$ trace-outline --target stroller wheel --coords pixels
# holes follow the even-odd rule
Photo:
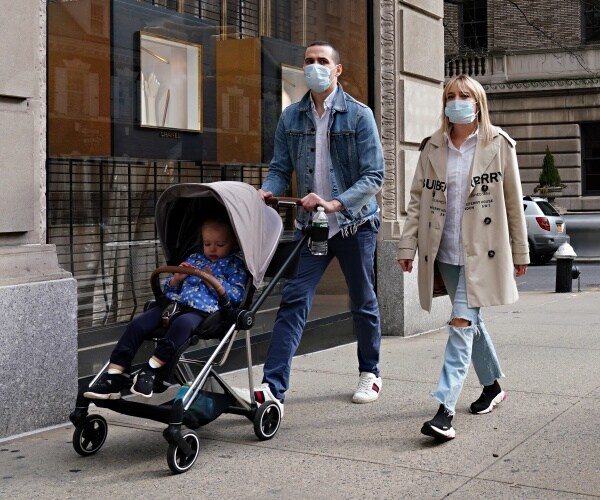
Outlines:
[[[192,452],[190,456],[186,456],[184,452],[180,449],[178,444],[174,442],[170,444],[167,453],[167,462],[170,469],[173,473],[178,474],[186,472],[193,466],[199,454],[199,439],[196,433],[190,429],[183,432],[181,437],[185,440],[190,447]]]
[[[281,411],[278,405],[272,401],[264,403],[257,409],[254,419],[254,430],[257,437],[261,440],[268,440],[274,437],[278,430],[281,422]]]
[[[85,419],[83,427],[76,427],[73,436],[73,446],[76,452],[82,456],[89,456],[95,454],[103,445],[106,439],[108,428],[106,420],[101,415],[88,415]]]

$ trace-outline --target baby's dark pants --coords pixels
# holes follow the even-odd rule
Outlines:
[[[156,329],[161,326],[162,314],[162,307],[153,307],[130,322],[117,344],[110,357],[110,362],[123,367],[125,373],[129,373],[132,361],[137,351],[144,341],[153,338]],[[194,329],[206,318],[207,314],[200,311],[194,311],[181,314],[171,321],[164,337],[159,340],[153,354],[157,358],[164,363],[168,362],[176,351],[191,335]]]

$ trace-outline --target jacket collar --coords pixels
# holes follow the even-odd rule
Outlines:
[[[445,181],[447,176],[447,166],[448,150],[443,133],[439,130],[432,135],[430,140],[431,148],[428,157],[438,179]],[[445,198],[445,191],[444,193],[443,192]]]
[[[334,100],[332,104],[331,109],[337,112],[347,112],[347,107],[344,92],[342,86],[338,82],[337,87],[337,91],[335,95]],[[303,97],[299,103],[297,108],[299,112],[306,112],[311,110],[311,106],[310,89]]]
[[[481,175],[486,172],[495,156],[498,154],[501,142],[498,127],[492,127],[492,139],[491,143],[484,145],[480,134],[477,145],[470,174],[470,178]],[[431,145],[431,149],[428,155],[429,160],[436,174],[439,179],[445,180],[447,175],[447,166],[448,150],[445,137],[439,129],[431,137],[429,141]],[[469,193],[473,190],[473,186],[469,185]]]

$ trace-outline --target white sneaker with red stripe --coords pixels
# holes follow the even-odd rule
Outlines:
[[[264,383],[254,390],[255,400],[258,406],[268,401],[273,401],[280,407],[282,419],[284,412],[284,404],[273,395],[268,384]],[[243,388],[231,387],[232,391],[242,400],[251,405],[251,398],[250,392],[248,388]]]
[[[358,387],[352,398],[352,402],[357,403],[368,403],[376,400],[379,396],[382,385],[382,379],[374,374],[369,372],[361,372],[360,375]]]
[[[262,383],[257,389],[256,387],[254,393],[256,401],[259,406],[264,403],[270,401],[274,401],[278,406],[280,410],[282,419],[284,415],[284,404],[272,394],[268,383]]]

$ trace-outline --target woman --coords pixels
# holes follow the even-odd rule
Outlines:
[[[514,141],[501,129],[491,125],[485,92],[480,83],[465,75],[460,75],[448,81],[443,93],[443,115],[441,129],[421,143],[421,153],[412,186],[404,230],[399,243],[398,260],[403,272],[411,272],[418,248],[418,279],[420,303],[423,309],[430,311],[434,289],[434,273],[437,288],[438,270],[452,303],[452,312],[448,327],[449,336],[438,386],[433,395],[440,404],[438,412],[432,420],[424,423],[421,433],[446,441],[455,437],[452,421],[457,403],[471,360],[483,389],[481,396],[470,407],[472,414],[486,414],[506,398],[497,380],[503,375],[492,341],[482,321],[479,307],[512,303],[518,298],[514,274],[521,276],[526,273],[529,257],[520,181]]]

